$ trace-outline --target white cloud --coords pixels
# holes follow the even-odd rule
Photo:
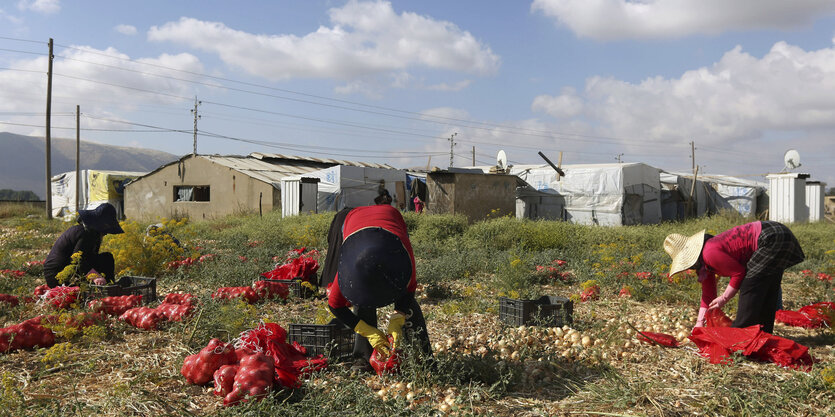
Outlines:
[[[830,0],[695,0],[533,0],[531,11],[540,12],[567,27],[578,36],[603,40],[678,37],[694,34],[716,34],[728,31],[758,29],[784,29],[807,25],[824,15],[835,13],[835,3]]]
[[[750,55],[738,47],[727,52],[713,65],[688,71],[677,78],[652,77],[636,84],[607,77],[592,77],[586,80],[585,90],[576,95],[570,90],[554,97],[544,96],[536,97],[532,109],[561,117],[566,116],[564,104],[576,98],[584,103],[580,109],[568,106],[594,129],[594,135],[625,139],[615,141],[626,147],[640,145],[645,147],[642,152],[668,152],[671,145],[682,145],[693,139],[699,145],[732,151],[725,155],[713,155],[746,164],[754,164],[750,157],[740,162],[739,157],[774,147],[781,153],[788,137],[813,149],[833,155],[832,136],[835,132],[835,61],[835,47],[807,51],[784,42],[778,42],[761,58]],[[716,170],[740,168],[715,162],[710,168]],[[828,132],[829,139],[821,141],[819,132]]]
[[[209,22],[184,17],[178,21],[152,27],[148,34],[148,40],[177,42],[201,50],[215,53],[228,65],[239,68],[251,74],[272,80],[295,78],[325,78],[351,82],[372,76],[391,79],[391,73],[401,73],[419,68],[470,73],[482,75],[495,73],[501,63],[499,57],[471,34],[451,23],[408,12],[397,14],[390,3],[382,1],[366,2],[351,0],[342,7],[328,10],[332,27],[321,26],[315,31],[302,36],[288,34],[278,35],[254,34],[232,29],[219,22]]]
[[[446,91],[455,92],[460,91],[466,88],[472,84],[472,80],[464,80],[453,83],[442,83],[430,85],[424,87],[429,90],[440,91]]]
[[[578,116],[583,111],[583,102],[582,98],[578,97],[574,88],[567,87],[563,89],[561,96],[556,96],[540,95],[535,98],[531,106],[532,111],[538,111],[543,112],[557,119],[566,119]]]
[[[138,32],[135,26],[124,24],[120,24],[116,26],[115,25],[114,30],[119,33],[130,36],[134,35]]]
[[[35,12],[49,14],[58,12],[61,9],[60,0],[20,0],[17,4],[18,9],[23,10],[30,10]]]
[[[4,21],[4,20],[12,24],[13,25],[19,25],[23,23],[23,20],[6,12],[2,9],[0,9],[0,21]]]
[[[165,67],[199,73],[204,70],[196,56],[185,53],[174,55],[165,54],[155,57],[133,59],[141,63],[127,61],[130,57],[113,48],[101,50],[83,46],[63,49],[60,57],[56,56],[54,64],[55,72],[53,79],[53,113],[74,113],[76,104],[81,105],[83,114],[115,114],[141,105],[179,103],[192,97],[195,88],[191,83],[149,75],[155,73],[181,78],[190,78],[180,73],[167,72],[158,67]],[[47,63],[46,56],[9,62],[6,66],[17,70],[0,70],[0,85],[4,85],[3,94],[14,99],[0,101],[0,111],[15,112],[42,112],[46,88],[46,78],[44,74]],[[32,124],[32,119],[18,118],[9,121]],[[21,133],[32,133],[29,131],[21,131],[24,127],[14,128],[8,126],[10,131]],[[112,67],[124,67],[135,72],[122,71]],[[43,119],[38,119],[34,124],[41,124]],[[131,89],[120,88],[116,85],[130,87]],[[147,66],[139,63],[154,64]]]

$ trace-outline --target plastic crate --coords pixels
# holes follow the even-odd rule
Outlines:
[[[263,278],[261,280],[286,284],[289,292],[289,295],[295,298],[309,298],[313,297],[316,293],[312,290],[307,287],[301,285],[302,281],[301,278],[294,278],[290,280],[274,280]]]
[[[307,349],[308,356],[315,356],[321,354],[331,360],[336,362],[347,361],[352,358],[354,339],[354,332],[350,329],[340,324],[323,324],[325,325],[291,323],[289,326],[289,338],[290,343],[297,342]]]
[[[567,298],[554,296],[543,296],[535,300],[527,300],[513,299],[505,297],[500,297],[499,310],[500,320],[507,324],[516,326],[525,325],[560,326],[569,325],[573,323],[573,302]]]
[[[132,276],[126,276],[119,279],[118,284],[106,285],[89,285],[84,298],[88,300],[101,298],[111,296],[138,295],[142,295],[142,304],[148,304],[157,300],[156,285],[156,278]]]

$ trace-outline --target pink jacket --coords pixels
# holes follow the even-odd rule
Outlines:
[[[738,290],[746,274],[746,264],[757,249],[757,242],[762,229],[761,223],[757,221],[732,228],[710,239],[706,242],[702,251],[703,266],[698,272],[698,279],[702,286],[701,307],[708,307],[710,303],[717,295],[717,275],[730,277],[729,285]]]

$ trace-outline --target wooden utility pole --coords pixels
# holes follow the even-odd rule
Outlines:
[[[50,37],[48,45],[48,63],[46,109],[45,132],[45,148],[46,170],[46,193],[45,197],[46,219],[52,219],[52,195],[51,172],[51,103],[52,83],[53,53],[53,39]]]
[[[197,122],[201,117],[198,112],[198,106],[203,102],[198,100],[195,95],[194,107],[191,111],[194,117],[193,126],[193,156],[196,156],[197,148]]]
[[[472,166],[475,166],[476,164],[476,155],[475,146],[473,146],[472,149]]]
[[[76,207],[76,213],[78,213],[80,208],[80,189],[81,185],[80,174],[80,105],[77,105],[76,110],[76,167],[76,191],[75,195]]]
[[[450,156],[449,167],[453,167],[453,154],[454,144],[455,146],[454,138],[457,134],[457,132],[456,132],[451,135],[449,139],[450,143]]]
[[[695,156],[695,145],[694,141],[690,141],[691,149],[691,155],[692,171],[695,176],[696,171]]]

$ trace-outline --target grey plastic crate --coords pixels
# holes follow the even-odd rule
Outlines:
[[[500,297],[499,308],[500,320],[507,324],[516,326],[525,325],[560,326],[569,325],[573,323],[573,302],[567,298],[555,296],[543,296],[534,300],[525,300]]]

